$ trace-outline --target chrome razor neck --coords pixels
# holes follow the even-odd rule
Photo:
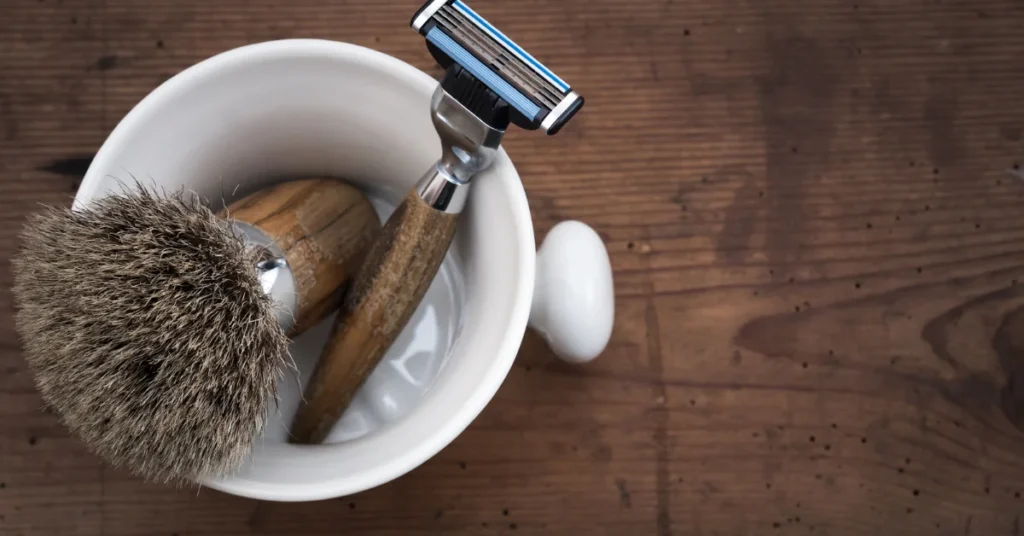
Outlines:
[[[459,213],[463,210],[470,182],[477,173],[488,168],[493,162],[504,133],[485,123],[449,94],[439,85],[432,96],[431,105],[431,118],[442,144],[442,155],[432,168],[418,181],[417,190],[422,198],[433,208],[449,213]]]
[[[461,182],[469,182],[476,173],[491,165],[505,131],[493,128],[480,119],[449,94],[439,85],[432,96],[431,115],[434,126],[440,137],[442,145],[442,156],[440,161],[445,171]]]

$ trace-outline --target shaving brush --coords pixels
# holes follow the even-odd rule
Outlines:
[[[288,365],[289,337],[298,335],[332,312],[381,224],[371,204],[359,190],[341,180],[309,179],[282,183],[249,195],[216,214],[192,193],[157,194],[138,187],[104,198],[81,210],[49,207],[29,218],[22,233],[23,247],[13,262],[16,327],[23,341],[24,354],[43,399],[88,448],[108,462],[152,481],[185,483],[230,472],[241,464],[264,427],[266,414],[276,396],[275,384]]]

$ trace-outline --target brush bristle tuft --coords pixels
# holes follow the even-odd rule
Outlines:
[[[263,428],[269,403],[276,397],[275,382],[284,368],[288,340],[275,319],[272,301],[263,293],[254,266],[258,255],[194,194],[156,194],[139,187],[101,199],[82,211],[51,207],[30,217],[22,233],[23,247],[13,262],[16,326],[23,342],[25,356],[42,397],[68,427],[92,451],[110,463],[153,481],[183,484],[237,470]]]

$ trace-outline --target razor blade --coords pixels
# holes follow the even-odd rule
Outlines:
[[[509,120],[521,128],[532,130],[540,129],[551,135],[557,133],[583,105],[584,99],[565,82],[473,10],[461,0],[430,0],[412,16],[411,27],[426,38],[428,49],[439,64],[447,69],[456,63],[486,86],[510,106]]]

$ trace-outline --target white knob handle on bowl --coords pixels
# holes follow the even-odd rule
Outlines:
[[[570,363],[585,363],[597,357],[605,348],[611,335],[614,316],[614,294],[611,265],[603,241],[592,228],[578,221],[565,221],[554,226],[545,238],[537,253],[536,279],[529,326],[542,336],[557,356]]]

